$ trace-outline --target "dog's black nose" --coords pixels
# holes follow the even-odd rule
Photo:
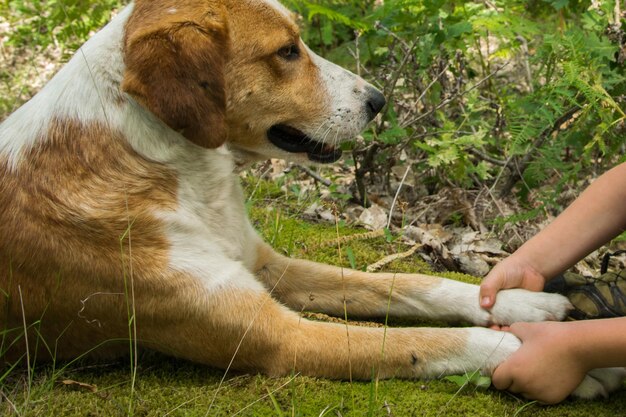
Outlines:
[[[382,110],[386,103],[386,99],[381,92],[374,88],[370,87],[366,92],[368,96],[366,107],[369,120],[371,120]]]

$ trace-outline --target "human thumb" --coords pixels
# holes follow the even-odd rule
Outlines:
[[[496,294],[502,287],[499,282],[493,274],[488,274],[483,281],[480,286],[479,293],[479,299],[480,307],[486,309],[491,309],[495,303],[496,299]]]

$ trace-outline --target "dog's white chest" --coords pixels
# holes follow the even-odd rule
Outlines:
[[[259,239],[249,222],[245,210],[243,193],[237,177],[232,170],[232,160],[225,150],[208,151],[206,158],[185,159],[178,162],[176,167],[179,176],[178,193],[178,209],[174,212],[161,213],[160,217],[165,221],[167,237],[170,245],[169,267],[177,270],[186,271],[192,270],[195,275],[200,276],[209,287],[232,283],[238,286],[249,284],[239,282],[240,270],[251,271],[256,261],[254,255]],[[250,285],[256,287],[256,283]]]

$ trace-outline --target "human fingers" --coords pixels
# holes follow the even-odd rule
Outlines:
[[[497,367],[493,372],[491,378],[492,384],[496,389],[501,390],[510,390],[513,388],[514,380],[512,373],[508,370],[508,366],[505,361]]]
[[[506,331],[508,332],[511,326],[505,325],[492,324],[488,326],[490,329],[500,331]]]

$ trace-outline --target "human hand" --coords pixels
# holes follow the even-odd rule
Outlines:
[[[480,306],[485,309],[491,309],[495,303],[497,292],[503,289],[520,288],[532,291],[542,291],[546,281],[544,276],[534,269],[531,265],[515,255],[511,255],[503,261],[495,266],[484,279],[480,286],[479,297]]]
[[[578,387],[589,370],[585,368],[583,362],[576,357],[575,350],[571,348],[576,342],[576,337],[570,329],[569,323],[553,322],[543,322],[539,323],[514,323],[509,330],[522,341],[522,346],[505,361],[496,368],[492,376],[492,384],[498,389],[520,394],[524,397],[548,404],[554,404],[562,401]]]

